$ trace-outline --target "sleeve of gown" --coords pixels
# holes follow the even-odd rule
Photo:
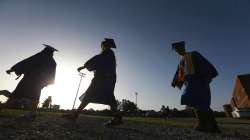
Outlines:
[[[35,54],[37,55],[34,55],[30,57],[19,62],[13,66],[11,68],[12,71],[16,73],[15,74],[19,76],[19,75],[24,74],[30,70],[31,69],[37,66],[39,57],[39,54]]]
[[[195,63],[196,67],[195,65],[197,71],[196,72],[199,76],[203,77],[208,78],[211,80],[217,76],[218,74],[218,73],[215,67],[204,57],[199,53],[198,52],[194,52]]]
[[[84,65],[84,67],[88,69],[89,71],[93,71],[97,69],[99,68],[97,67],[101,64],[99,64],[102,59],[102,55],[100,54],[98,55],[97,55],[88,60]]]

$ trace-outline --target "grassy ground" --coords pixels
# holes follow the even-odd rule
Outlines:
[[[102,124],[106,121],[110,119],[109,117],[82,115],[80,117],[76,122],[69,121],[62,118],[60,113],[41,113],[34,122],[30,123],[19,121],[17,121],[16,117],[24,113],[20,111],[14,111],[4,110],[0,115],[0,140],[24,140],[28,139],[41,140],[58,140],[56,139],[65,140],[76,140],[80,139],[85,140],[190,140],[214,140],[218,139],[231,140],[250,140],[250,120],[240,120],[228,119],[224,118],[222,119],[218,119],[220,127],[222,128],[222,134],[208,134],[195,131],[193,129],[196,123],[196,119],[184,118],[173,118],[165,120],[161,119],[145,118],[126,118],[123,125],[110,128],[105,128]]]

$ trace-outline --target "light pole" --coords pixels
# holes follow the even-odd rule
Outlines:
[[[72,109],[73,111],[75,104],[79,91],[81,84],[83,76],[84,78],[86,74],[80,72],[79,75],[80,76],[80,80],[77,91],[74,101]]]
[[[137,106],[137,98],[138,94],[139,93],[135,92],[136,104],[136,108]]]

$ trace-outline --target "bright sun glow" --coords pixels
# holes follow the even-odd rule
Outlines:
[[[59,68],[58,66],[57,70],[55,84],[47,87],[42,90],[40,101],[42,103],[48,96],[52,96],[52,104],[57,104],[58,106],[59,104],[62,109],[72,109],[78,86],[80,81],[80,77],[76,70],[74,68],[73,70],[66,67],[63,67]],[[80,103],[79,98],[85,91],[88,87],[93,77],[93,73],[83,70],[83,71],[86,75],[87,76],[83,77],[78,95],[75,106],[76,109],[78,107]],[[108,107],[107,106],[94,104],[90,104],[85,108],[92,108],[96,110],[104,109]]]

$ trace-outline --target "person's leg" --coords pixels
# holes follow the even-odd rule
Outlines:
[[[192,109],[194,110],[195,115],[198,120],[198,124],[196,128],[195,129],[195,130],[202,131],[204,129],[205,125],[204,113],[202,113],[202,111],[196,108]]]
[[[89,102],[85,100],[83,100],[77,109],[74,113],[74,114],[77,118],[79,114],[89,103]]]
[[[16,105],[17,106],[18,104],[19,108],[14,108],[17,109],[23,109],[28,111],[29,112],[25,113],[17,118],[15,119],[18,121],[24,121],[31,122],[35,120],[37,116],[37,108],[39,101],[39,99],[31,99],[25,98],[22,98],[18,99],[12,99],[12,101],[8,102],[8,106],[10,107],[14,106],[12,105],[13,103],[15,107]]]
[[[81,104],[79,106],[76,111],[75,111],[71,114],[64,114],[61,116],[67,119],[74,120],[76,120],[78,118],[79,114],[89,103],[90,102],[86,100],[82,100]]]
[[[212,109],[210,107],[209,110],[206,115],[207,117],[207,121],[208,119],[207,124],[210,130],[210,132],[220,133],[220,129],[219,128],[216,120]]]
[[[9,97],[11,98],[7,98],[9,99],[6,101],[7,102],[3,104],[3,108],[10,109],[20,109],[21,107],[21,103],[19,99],[13,97]]]
[[[122,118],[122,116],[120,112],[117,108],[117,104],[115,103],[112,105],[110,105],[112,114],[114,118],[117,118],[121,120]]]
[[[12,95],[11,94],[8,90],[1,90],[0,93],[0,95],[2,95],[8,98]]]
[[[111,111],[112,113],[113,119],[103,124],[106,126],[119,125],[123,123],[122,119],[122,115],[121,114],[117,108],[117,104],[115,100],[114,102],[110,104]]]
[[[199,120],[199,124],[197,128],[196,129],[196,130],[204,132],[216,133],[220,133],[220,131],[214,116],[213,113],[214,112],[210,109],[207,110],[197,109],[197,115]]]

